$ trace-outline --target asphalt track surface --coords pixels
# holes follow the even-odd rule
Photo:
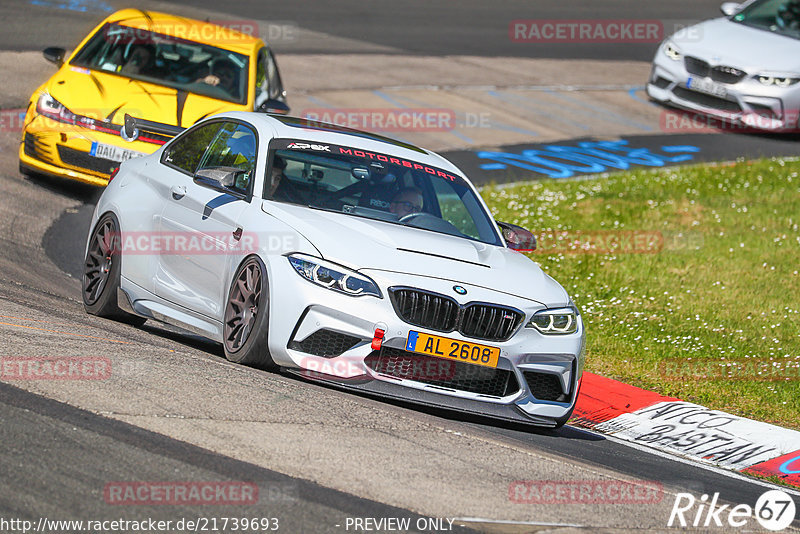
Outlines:
[[[218,418],[235,425],[238,406],[226,406],[234,399],[249,410],[261,410],[260,389],[284,391],[294,402],[281,411],[283,425],[318,424],[312,438],[341,452],[325,435],[337,428],[324,426],[330,420],[367,432],[374,425],[380,438],[363,439],[379,451],[393,451],[393,461],[410,470],[431,471],[426,457],[414,457],[404,445],[403,424],[466,437],[477,447],[484,443],[543,459],[540,476],[559,480],[571,469],[663,483],[669,499],[674,492],[720,493],[724,502],[753,504],[765,488],[759,483],[640,450],[595,434],[568,427],[556,432],[536,431],[361,397],[290,377],[227,365],[219,346],[176,330],[149,324],[138,329],[84,316],[78,294],[83,245],[97,189],[41,178],[23,178],[16,172],[14,156],[5,143],[0,165],[3,182],[0,289],[3,327],[0,332],[5,355],[70,355],[103,350],[123,369],[134,369],[110,386],[100,384],[89,393],[70,387],[0,384],[0,440],[5,452],[0,457],[0,516],[35,520],[41,516],[86,519],[155,517],[165,519],[217,515],[280,516],[286,532],[344,531],[339,525],[348,517],[420,517],[406,509],[422,510],[434,496],[375,491],[377,500],[366,499],[356,484],[336,490],[330,480],[353,480],[358,461],[323,466],[334,472],[303,470],[304,461],[320,470],[311,457],[298,460],[282,449],[283,461],[269,450],[244,452],[231,441],[227,455],[223,427],[207,422]],[[507,22],[517,18],[640,18],[689,19],[716,16],[717,2],[674,2],[641,10],[639,2],[502,2],[435,2],[328,2],[314,5],[240,1],[225,5],[231,15],[295,21],[303,27],[407,54],[538,55],[548,57],[650,59],[646,47],[567,46],[525,50],[507,41]],[[256,482],[266,498],[255,508],[208,512],[208,507],[150,507],[143,509],[109,506],[102,498],[103,485],[116,480],[246,480]],[[38,49],[45,45],[74,42],[97,21],[99,15],[19,2],[0,7],[14,27],[0,37],[0,49]],[[599,511],[597,523],[574,518],[578,513],[565,508],[558,524],[614,525],[608,518],[625,513],[611,507]],[[375,468],[359,478],[366,485],[375,477],[388,482],[392,475]],[[325,53],[322,45],[289,45],[294,53]],[[149,401],[166,412],[148,420],[145,408]],[[436,465],[445,481],[448,470],[464,469],[455,462]],[[527,475],[522,467],[508,470],[510,480]],[[479,529],[501,531],[487,523],[469,523]],[[84,338],[55,336],[64,328]],[[648,139],[654,149],[672,139]],[[264,468],[259,455],[268,458],[277,469]],[[333,438],[360,439],[346,430]],[[380,426],[386,421],[399,421],[399,429]],[[736,137],[741,146],[754,146],[747,137]],[[614,528],[633,529],[635,518]],[[185,396],[185,405],[173,406],[168,402]],[[458,516],[470,516],[473,509],[461,508]],[[288,430],[286,440],[303,441]],[[176,353],[169,362],[163,359],[164,352]],[[545,516],[532,512],[531,523]],[[109,340],[134,345],[109,345]],[[546,528],[529,524],[530,531]],[[655,522],[666,525],[666,515]],[[435,434],[421,434],[434,441]]]
[[[277,519],[280,531],[297,532],[340,532],[348,516],[407,517],[415,525],[418,515],[290,477],[221,455],[21,390],[11,385],[0,383],[0,438],[5,447],[0,459],[0,468],[4,474],[0,487],[0,514],[6,519],[13,517],[37,524],[40,518],[142,521],[145,515],[129,506],[115,504],[114,494],[105,491],[106,486],[129,480],[162,480],[165,473],[179,481],[247,481],[259,487],[258,504],[227,505],[224,514],[228,517],[256,517]],[[146,516],[155,521],[194,521],[210,515],[207,507],[196,505],[154,506],[149,507]],[[468,532],[466,528],[456,528],[456,532]]]
[[[668,29],[719,15],[719,2],[715,0],[675,0],[667,2],[637,2],[629,0],[569,0],[565,2],[519,0],[491,2],[480,0],[424,0],[396,1],[392,0],[295,2],[252,0],[238,0],[224,3],[224,11],[233,18],[269,20],[293,24],[318,32],[394,50],[398,54],[502,56],[554,58],[622,59],[650,60],[657,43],[607,44],[562,43],[549,45],[514,43],[509,38],[509,23],[519,19],[554,20],[576,19],[641,20],[660,20]],[[0,37],[0,50],[38,50],[48,45],[73,43],[93,26],[86,13],[58,7],[70,4],[65,0],[40,0],[34,5],[24,1],[12,1],[6,29]],[[331,49],[325,42],[275,43],[277,52],[330,53]],[[210,0],[177,0],[171,4],[193,9],[221,10],[221,3]],[[102,5],[118,9],[131,6],[130,2],[111,0],[105,2],[83,1],[90,13],[101,11]]]

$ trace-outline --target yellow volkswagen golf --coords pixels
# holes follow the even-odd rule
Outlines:
[[[269,47],[259,38],[223,26],[160,13],[126,9],[113,14],[100,23],[69,55],[62,48],[47,48],[44,57],[59,66],[59,70],[33,93],[27,108],[19,154],[21,172],[47,174],[104,186],[121,161],[153,152],[178,132],[207,116],[224,111],[244,110],[286,114],[289,110],[275,59]],[[130,136],[123,127],[126,114],[148,121],[147,131],[135,131]]]

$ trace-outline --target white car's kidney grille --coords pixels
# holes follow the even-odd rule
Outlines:
[[[695,75],[705,77],[709,77],[715,81],[728,84],[734,84],[741,80],[747,73],[734,67],[721,65],[712,67],[709,63],[701,59],[690,56],[684,57],[684,66],[689,73]]]
[[[498,397],[502,397],[518,392],[520,387],[513,371],[480,366],[408,352],[397,348],[385,347],[380,351],[374,351],[365,360],[366,365],[375,372],[390,376],[461,391]]]
[[[404,321],[412,325],[443,332],[459,331],[463,336],[492,341],[504,341],[510,338],[524,320],[524,314],[513,308],[487,303],[471,303],[461,307],[454,299],[443,295],[411,288],[390,288],[390,299],[398,316]]]
[[[513,309],[491,305],[479,304],[471,304],[464,308],[460,324],[459,331],[465,336],[491,340],[506,340],[512,335],[524,318],[522,314]]]
[[[446,296],[410,289],[392,289],[391,294],[391,300],[399,317],[408,323],[417,326],[448,332],[454,330],[458,316],[459,306],[456,301]]]

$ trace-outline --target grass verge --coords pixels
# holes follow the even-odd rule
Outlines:
[[[593,179],[564,181],[546,180],[509,186],[486,186],[481,193],[497,219],[526,227],[537,235],[540,247],[530,255],[550,275],[563,284],[581,310],[587,330],[587,370],[667,395],[752,418],[800,430],[800,162],[775,159],[721,166],[707,165],[621,173]]]

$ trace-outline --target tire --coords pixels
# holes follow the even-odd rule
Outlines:
[[[82,278],[82,296],[84,307],[87,313],[101,317],[117,320],[137,326],[144,324],[145,318],[130,314],[118,308],[117,293],[120,286],[120,278],[122,254],[118,244],[119,230],[120,226],[117,219],[111,212],[100,218],[91,235],[84,263],[84,270]]]
[[[257,256],[249,256],[237,269],[227,296],[224,315],[223,334],[223,342],[226,358],[230,361],[263,369],[274,370],[278,369],[269,352],[268,343],[269,309],[269,288],[264,262]]]

